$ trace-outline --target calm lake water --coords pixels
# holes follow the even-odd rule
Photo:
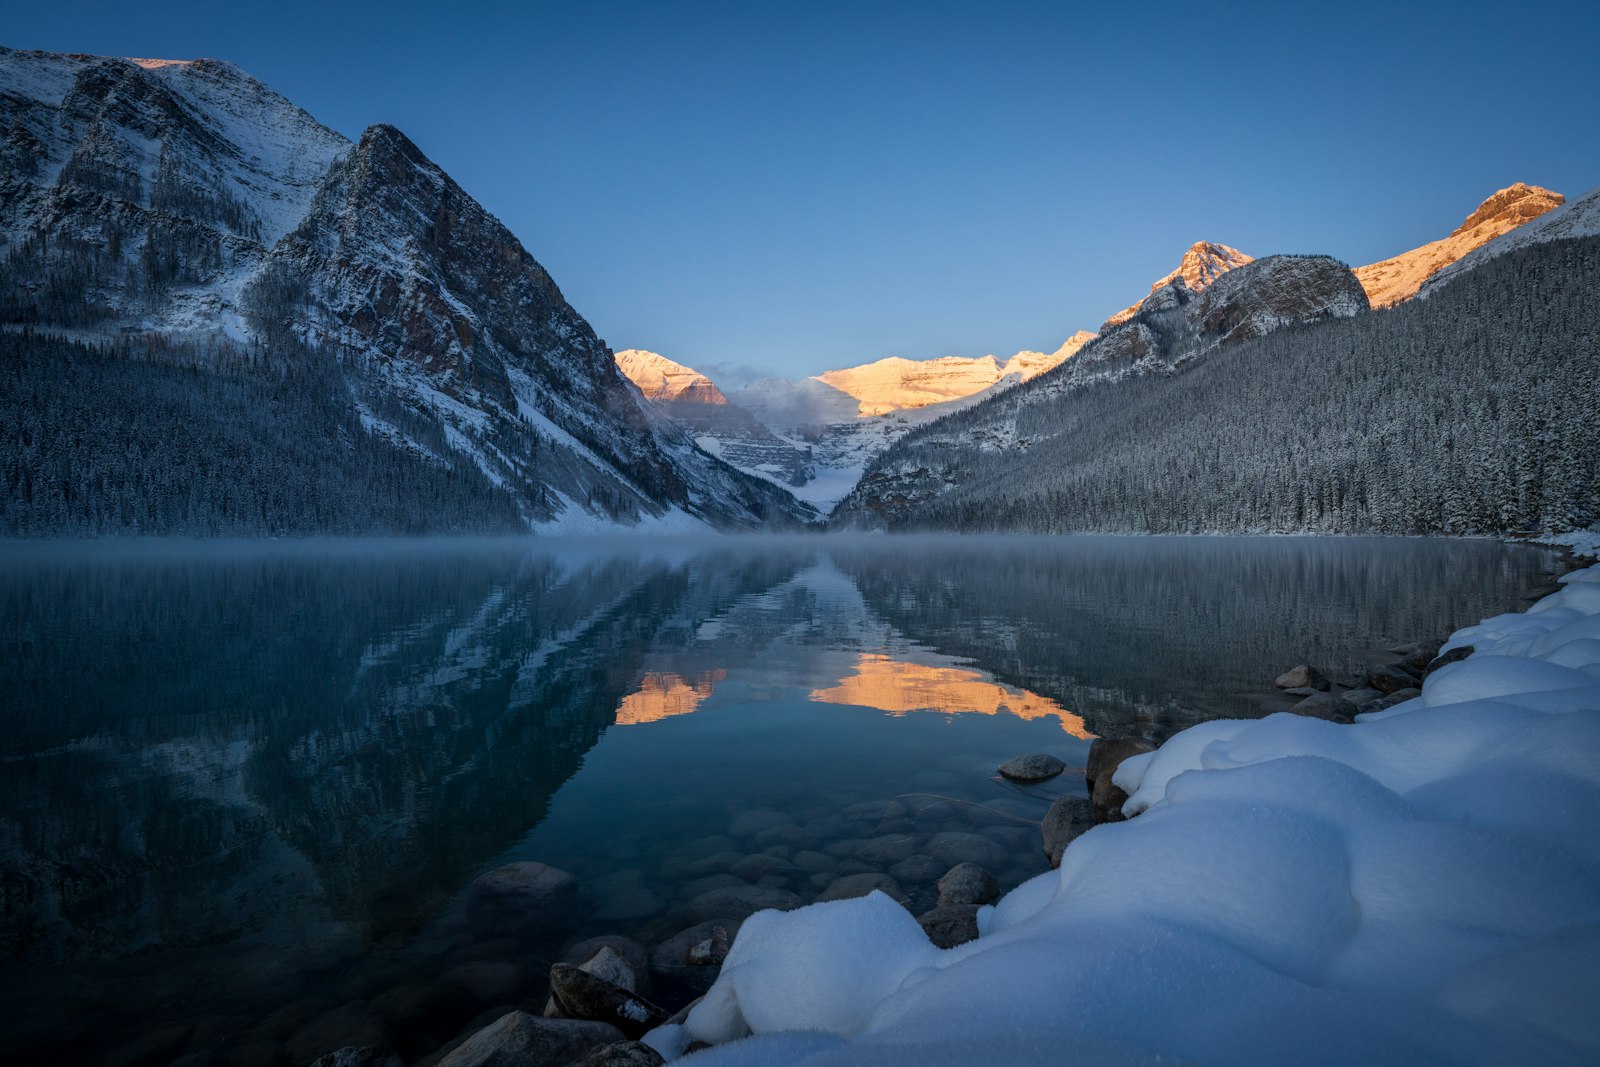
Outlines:
[[[1081,768],[1090,736],[1144,733],[1159,739],[1196,721],[1277,710],[1270,679],[1300,661],[1346,677],[1385,660],[1383,650],[1516,608],[1559,567],[1551,551],[1486,542],[1290,538],[840,539],[567,545],[510,542],[4,547],[0,559],[0,1059],[62,1062],[303,1064],[338,1045],[383,1042],[418,1058],[500,1006],[543,1008],[547,967],[576,938],[619,932],[651,945],[715,913],[703,894],[751,884],[809,902],[843,874],[887,872],[919,911],[933,902],[932,881],[959,858],[982,858],[1007,888],[1045,869],[1036,823],[1054,796],[1084,789],[1080,772],[1026,788],[997,779],[995,765],[1016,753],[1045,751]],[[467,886],[481,873],[520,859],[548,862],[579,877],[579,899],[552,929],[530,932],[485,926]]]

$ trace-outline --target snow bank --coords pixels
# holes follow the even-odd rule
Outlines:
[[[1473,645],[1476,654],[1432,674],[1419,698],[1346,726],[1290,715],[1202,724],[1118,769],[1134,820],[1095,828],[1069,846],[1060,869],[1027,882],[980,916],[981,939],[951,950],[934,949],[907,914],[882,895],[754,916],[741,931],[719,980],[683,1025],[653,1032],[651,1042],[675,1055],[694,1038],[719,1044],[692,1057],[695,1065],[1003,1063],[1387,1063],[1593,1063],[1600,1054],[1600,769],[1600,566],[1569,575],[1564,588],[1521,615],[1501,616],[1455,634],[1449,646]]]

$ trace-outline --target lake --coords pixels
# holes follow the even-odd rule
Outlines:
[[[575,939],[615,932],[652,945],[716,913],[730,888],[809,902],[845,874],[887,874],[918,912],[933,903],[933,881],[959,858],[981,858],[1007,889],[1046,869],[1036,823],[1056,795],[1080,793],[1089,738],[1141,733],[1159,740],[1197,721],[1283,709],[1270,680],[1301,661],[1344,679],[1385,661],[1385,650],[1519,607],[1561,567],[1554,551],[1482,541],[1285,538],[820,538],[686,541],[11,545],[0,549],[0,1056],[10,1061],[302,1064],[337,1045],[385,1043],[418,1058],[499,1007],[543,1007],[547,967]],[[482,873],[529,859],[575,874],[578,899],[536,930],[487,921],[469,886]],[[1000,780],[996,764],[1034,750],[1059,756],[1071,770],[1038,786]]]

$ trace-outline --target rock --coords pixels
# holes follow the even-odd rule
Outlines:
[[[1063,853],[1070,842],[1094,825],[1093,803],[1088,799],[1074,796],[1063,796],[1055,801],[1042,820],[1041,827],[1044,851],[1052,868],[1059,867]]]
[[[1094,783],[1100,776],[1113,774],[1122,761],[1132,756],[1153,751],[1158,747],[1152,742],[1142,737],[1124,737],[1120,738],[1097,738],[1091,742],[1085,770],[1086,786],[1092,791]]]
[[[833,841],[823,846],[820,851],[838,860],[853,856],[859,849],[867,844],[867,839],[846,838]]]
[[[999,898],[999,888],[995,877],[986,868],[971,862],[963,862],[951,868],[937,883],[939,908],[961,905],[980,905],[992,903]]]
[[[1299,702],[1287,710],[1292,713],[1339,723],[1352,723],[1356,708],[1342,696],[1330,693],[1320,693]]]
[[[893,878],[881,873],[864,873],[848,875],[837,879],[822,893],[816,899],[816,903],[862,897],[875,890],[880,890],[902,904],[906,903],[907,898],[901,887]]]
[[[404,1061],[391,1049],[386,1046],[347,1046],[321,1056],[311,1062],[310,1067],[404,1067]]]
[[[1388,698],[1394,701],[1398,704],[1415,698],[1421,696],[1422,692],[1420,688],[1414,686],[1397,691]]]
[[[849,858],[868,864],[881,867],[887,867],[904,860],[916,852],[917,839],[906,834],[891,834],[873,838],[862,844]]]
[[[781,826],[793,825],[794,820],[784,813],[768,809],[759,809],[741,813],[731,821],[728,831],[729,836],[738,839],[751,838],[762,831]]]
[[[662,1067],[667,1062],[654,1048],[639,1041],[627,1041],[600,1047],[576,1063],[575,1067]]]
[[[438,1067],[542,1067],[568,1064],[601,1046],[622,1042],[626,1037],[616,1027],[603,1022],[568,1019],[543,1019],[522,1011],[511,1011],[474,1034],[438,1063]]]
[[[333,1050],[348,1047],[390,1046],[396,1037],[384,1015],[371,1002],[353,1001],[325,1013],[296,1031],[284,1044],[285,1051],[296,1063],[306,1063]]]
[[[1283,690],[1285,695],[1300,697],[1307,697],[1315,694],[1320,691],[1310,687],[1291,687]]]
[[[1015,757],[999,765],[998,772],[1006,778],[1027,782],[1046,780],[1062,773],[1066,767],[1064,762],[1053,756],[1041,753],[1033,753]]]
[[[522,978],[522,968],[519,964],[503,961],[478,961],[457,966],[445,973],[444,980],[461,988],[479,1002],[490,1004],[505,1003],[514,999]]]
[[[747,880],[726,872],[700,877],[684,883],[680,888],[680,896],[686,900],[691,900],[717,889],[746,886]]]
[[[799,869],[812,873],[818,873],[832,870],[836,864],[835,859],[821,852],[806,850],[802,850],[794,855],[792,862]]]
[[[1303,664],[1290,669],[1275,679],[1275,684],[1279,689],[1306,688],[1324,692],[1330,690],[1330,682],[1322,672],[1311,666]]]
[[[1407,672],[1396,667],[1382,667],[1368,673],[1364,680],[1367,687],[1375,689],[1386,695],[1408,688],[1416,686],[1418,680]]]
[[[849,822],[864,823],[876,823],[891,819],[905,818],[909,813],[909,807],[899,800],[889,799],[885,800],[860,802],[849,806],[842,810],[841,816]]]
[[[712,926],[709,936],[689,949],[687,956],[687,962],[692,965],[699,966],[721,965],[725,959],[731,946],[731,939],[725,927],[719,924]]]
[[[1475,651],[1474,646],[1458,646],[1436,657],[1427,664],[1425,675],[1430,674],[1447,665],[1464,660]]]
[[[578,965],[580,970],[618,986],[626,991],[640,993],[641,975],[630,962],[609,945],[601,945],[589,959]]]
[[[1367,703],[1381,698],[1383,694],[1377,690],[1363,687],[1346,691],[1340,695],[1346,701],[1354,705],[1358,708],[1362,708]]]
[[[787,872],[794,869],[794,865],[786,860],[762,853],[758,853],[744,858],[730,869],[730,874],[747,881],[756,881],[765,876]]]
[[[723,917],[730,917],[742,920],[755,912],[768,909],[789,910],[801,906],[802,900],[790,891],[765,886],[743,886],[717,889],[701,895],[688,903],[688,910],[694,917],[703,921]]]
[[[1403,655],[1400,662],[1401,667],[1414,674],[1419,676],[1426,671],[1433,660],[1438,656],[1441,643],[1436,641],[1419,642],[1409,653]]]
[[[815,836],[810,832],[796,825],[786,824],[768,828],[754,835],[752,842],[758,848],[766,848],[776,845],[781,845],[790,848],[807,847],[815,843]]]
[[[736,919],[702,922],[682,931],[653,948],[650,953],[650,969],[656,992],[654,999],[665,1006],[681,1004],[699,997],[709,989],[720,971],[720,961],[698,963],[690,961],[697,948],[715,937],[717,929],[722,929],[731,941],[736,935],[740,924]]]
[[[527,933],[548,932],[562,927],[569,921],[578,898],[578,880],[568,872],[537,862],[525,861],[505,865],[483,874],[470,885],[467,891],[469,911],[479,923],[495,930],[515,930]]]
[[[950,831],[934,835],[929,841],[926,851],[935,859],[954,866],[963,862],[973,862],[986,867],[996,867],[1005,863],[1007,853],[1004,847],[980,834],[956,831]]]
[[[922,884],[935,881],[947,869],[947,865],[926,855],[916,854],[890,867],[888,873],[893,878],[903,883]]]
[[[946,949],[977,939],[979,934],[976,918],[979,904],[959,904],[938,907],[920,916],[917,920],[935,946]]]
[[[1103,773],[1096,779],[1091,795],[1093,818],[1096,823],[1102,823],[1122,821],[1125,817],[1122,809],[1128,798],[1128,793],[1115,783],[1113,773]]]
[[[551,967],[550,975],[551,993],[561,1008],[572,1018],[599,1021],[614,1026],[628,1038],[637,1039],[650,1029],[665,1022],[670,1014],[648,1000],[613,983],[579,968],[558,962]]]
[[[1421,690],[1416,688],[1410,688],[1377,698],[1361,705],[1360,712],[1365,713],[1382,711],[1406,702],[1421,694]]]

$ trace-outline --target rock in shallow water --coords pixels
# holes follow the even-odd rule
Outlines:
[[[1033,753],[1016,757],[999,765],[998,772],[1006,778],[1027,782],[1046,780],[1062,773],[1066,766],[1064,762],[1053,756],[1041,753]]]
[[[597,1048],[574,1067],[661,1067],[666,1061],[654,1048],[639,1041],[628,1041]]]
[[[1058,799],[1047,812],[1041,824],[1044,851],[1052,868],[1059,867],[1063,853],[1070,842],[1094,826],[1094,814],[1092,802],[1086,798],[1065,796]]]
[[[551,992],[561,1008],[572,1018],[598,1021],[614,1026],[628,1038],[637,1039],[650,1029],[665,1022],[670,1014],[650,1001],[615,984],[579,968],[557,962],[550,970]]]
[[[950,869],[937,883],[939,908],[960,905],[980,905],[992,903],[999,897],[998,884],[993,874],[976,863],[964,862]]]
[[[980,834],[956,831],[951,831],[933,835],[929,840],[926,851],[936,860],[953,865],[965,862],[972,862],[984,866],[1000,866],[1006,861],[1007,853],[1004,847]]]
[[[1309,665],[1299,665],[1287,671],[1276,678],[1274,683],[1279,689],[1310,688],[1319,691],[1329,691],[1331,683],[1321,671]]]
[[[690,902],[687,908],[695,918],[704,921],[727,917],[743,920],[758,911],[769,909],[788,910],[801,906],[802,900],[792,892],[767,886],[730,886],[705,893]]]
[[[907,900],[905,893],[897,882],[887,875],[879,873],[859,873],[845,876],[837,879],[822,893],[815,899],[818,903],[830,901],[856,898],[865,896],[875,890],[880,890],[902,904]]]
[[[615,1027],[602,1022],[562,1019],[543,1019],[521,1011],[512,1011],[474,1034],[438,1063],[438,1067],[529,1067],[547,1064],[565,1064],[586,1055],[595,1048],[624,1041],[626,1037]]]
[[[468,907],[476,922],[498,931],[546,932],[559,928],[568,922],[578,898],[578,880],[569,872],[537,862],[525,861],[505,865],[481,875],[468,888]]]

